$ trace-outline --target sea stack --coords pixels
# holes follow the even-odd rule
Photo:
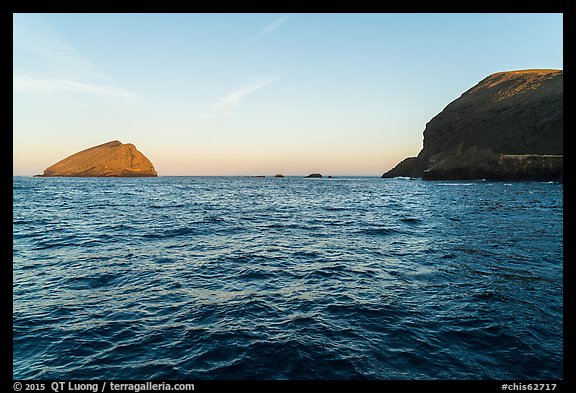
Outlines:
[[[123,144],[117,140],[92,147],[74,154],[58,162],[44,170],[43,174],[36,176],[43,177],[156,177],[157,173],[152,163],[131,143]]]
[[[321,174],[317,173],[313,173],[305,177],[308,178],[323,178],[323,176]]]
[[[420,177],[426,180],[460,179],[515,180],[563,180],[563,70],[532,69],[494,73],[464,93],[428,122],[424,131],[423,148],[416,157],[407,158],[381,177],[386,178],[401,176],[408,177]]]

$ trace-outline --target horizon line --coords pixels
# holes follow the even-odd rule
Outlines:
[[[293,175],[281,175],[284,177],[277,177],[274,175],[264,175],[242,174],[218,175],[168,175],[146,176],[74,176],[49,176],[47,177],[66,178],[144,178],[167,177],[237,177],[260,178],[269,178],[298,177],[298,178],[302,177],[306,178],[311,174]],[[330,175],[332,178],[341,177],[379,177],[382,175],[369,175],[365,174],[345,175],[332,174],[328,175],[322,175],[322,178],[329,178]],[[21,174],[19,175],[13,174],[13,177],[44,177],[39,174],[35,175],[27,175]]]

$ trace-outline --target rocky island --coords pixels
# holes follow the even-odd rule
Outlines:
[[[148,158],[138,151],[134,145],[129,143],[124,144],[116,140],[96,146],[87,149],[74,154],[56,163],[44,170],[43,175],[35,175],[38,177],[156,177],[157,173],[153,165]]]
[[[423,147],[418,156],[407,158],[381,177],[420,177],[426,180],[465,180],[476,179],[499,180],[548,180],[561,181],[563,177],[563,70],[533,69],[494,73],[464,93],[428,122],[425,128]]]

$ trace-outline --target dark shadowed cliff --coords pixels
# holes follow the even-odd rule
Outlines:
[[[152,163],[132,144],[123,144],[118,141],[112,141],[76,153],[58,162],[44,170],[43,174],[37,176],[46,177],[54,177],[58,176],[65,177],[156,177],[157,173]]]
[[[450,104],[440,113],[428,122],[424,131],[423,148],[417,156],[405,159],[381,177],[410,176],[433,180],[449,179],[540,180],[561,180],[563,173],[563,70],[522,70],[496,73],[487,77]]]

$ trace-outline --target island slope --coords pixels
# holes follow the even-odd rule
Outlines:
[[[92,147],[74,154],[58,162],[44,170],[43,174],[36,176],[43,177],[156,177],[157,173],[153,165],[134,145],[129,143],[124,144],[116,140]]]
[[[494,73],[464,93],[428,122],[424,131],[423,148],[417,156],[408,158],[381,176],[385,178],[400,176],[419,177],[429,180],[456,179],[532,180],[563,180],[563,70],[532,69]]]

